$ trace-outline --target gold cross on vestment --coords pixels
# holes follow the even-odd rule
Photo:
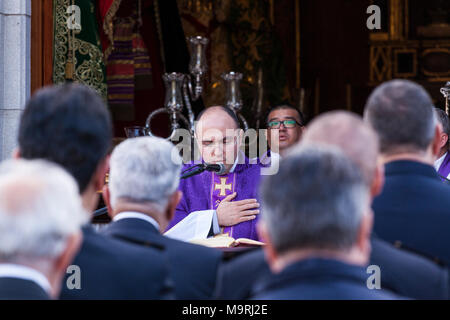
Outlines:
[[[219,196],[226,196],[226,191],[227,189],[231,191],[232,189],[232,184],[226,184],[227,178],[220,178],[221,183],[219,184],[216,183],[214,189],[215,190],[220,190],[220,192]]]

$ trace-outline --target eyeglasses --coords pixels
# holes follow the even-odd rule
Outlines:
[[[268,123],[268,128],[272,129],[276,129],[280,128],[281,124],[283,124],[285,128],[293,128],[297,125],[301,126],[302,125],[295,120],[285,120],[283,121],[272,121]]]

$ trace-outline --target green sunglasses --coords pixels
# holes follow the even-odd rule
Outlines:
[[[268,123],[268,128],[272,129],[276,129],[280,128],[281,124],[282,122],[284,126],[286,128],[294,128],[296,125],[297,123],[300,127],[302,125],[295,120],[285,120],[283,121],[272,121]]]

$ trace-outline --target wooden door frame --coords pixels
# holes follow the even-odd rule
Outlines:
[[[53,83],[52,79],[53,67],[53,0],[31,0],[32,11],[31,12],[31,94],[38,89],[46,85]]]

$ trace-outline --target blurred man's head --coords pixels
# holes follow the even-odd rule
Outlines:
[[[103,186],[104,178],[108,165],[106,157],[112,140],[112,125],[109,113],[103,100],[92,90],[85,86],[77,84],[66,84],[58,86],[52,86],[39,90],[29,101],[21,118],[19,130],[19,156],[26,159],[45,159],[59,164],[69,172],[76,179],[87,210],[93,210],[97,206],[98,198],[97,191]]]
[[[240,147],[243,133],[239,126],[239,120],[231,109],[221,106],[214,106],[206,109],[199,114],[197,120],[195,130],[195,135],[202,158],[205,162],[214,164],[223,163],[228,171],[231,169],[238,155],[238,151]]]
[[[278,138],[279,146],[279,150],[280,154],[284,154],[286,150],[299,141],[302,135],[305,123],[302,113],[297,109],[289,105],[280,105],[271,109],[266,119],[268,132],[267,133],[267,140],[270,148],[275,148],[271,145],[272,141],[272,137],[278,130],[279,140]]]
[[[9,160],[0,164],[0,263],[16,264],[30,267],[44,274],[50,283],[51,288],[49,294],[53,297],[58,296],[62,280],[67,268],[78,250],[81,240],[80,226],[88,220],[88,214],[83,210],[76,183],[67,172],[55,164],[39,160]]]
[[[109,212],[115,215],[121,212],[133,210],[151,215],[159,223],[161,231],[165,230],[169,222],[173,217],[177,205],[181,198],[181,192],[177,190],[180,178],[181,160],[176,148],[169,142],[164,139],[153,137],[140,137],[125,140],[115,148],[111,156],[109,181],[108,188],[104,189],[105,198],[110,208]]]
[[[305,145],[282,161],[278,174],[266,177],[261,186],[262,209],[262,222],[259,226],[260,236],[267,242],[266,255],[268,261],[274,271],[279,271],[294,261],[315,257],[321,257],[341,260],[349,263],[361,265],[367,263],[370,251],[369,237],[372,224],[372,215],[368,189],[360,170],[338,149],[329,145]]]
[[[438,157],[440,158],[442,156],[449,150],[449,146],[450,126],[450,120],[448,116],[444,110],[437,108],[433,109],[436,111],[437,117],[438,120],[441,125],[443,130],[440,136],[439,144],[440,150]]]
[[[442,130],[436,119],[436,115],[433,109],[431,98],[422,86],[406,80],[392,80],[381,85],[374,90],[370,96],[367,102],[364,113],[364,119],[372,126],[379,136],[381,155],[386,159],[398,157],[409,158],[416,158],[423,162],[432,163],[439,152],[439,145],[440,135]]]
[[[321,115],[314,119],[308,126],[306,131],[303,136],[300,146],[304,144],[329,144],[337,147],[361,169],[365,180],[367,184],[370,188],[372,197],[378,195],[381,191],[384,180],[384,168],[382,164],[378,162],[379,148],[378,138],[375,132],[368,124],[364,123],[361,117],[350,112],[344,111],[333,111]]]

